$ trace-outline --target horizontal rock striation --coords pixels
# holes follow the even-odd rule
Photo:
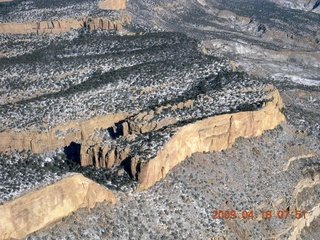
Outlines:
[[[86,207],[93,208],[98,203],[105,201],[114,204],[117,202],[116,198],[112,192],[79,174],[64,179],[56,183],[25,195],[24,196],[0,206],[0,239],[20,239],[31,233],[47,226],[62,219],[80,208]]]
[[[276,80],[291,80],[304,84],[312,81],[312,85],[319,85],[319,67],[314,67],[316,61],[309,65],[309,56],[309,52],[319,56],[319,26],[320,18],[319,14],[320,0],[294,0],[247,1],[245,5],[239,0],[219,1],[215,0],[207,1],[177,1],[173,4],[169,1],[163,1],[155,7],[151,0],[128,1],[126,9],[136,18],[147,25],[151,21],[156,27],[172,31],[179,31],[206,42],[212,41],[218,43],[207,52],[227,55],[238,63],[239,67],[245,71],[265,77],[272,77]],[[279,51],[288,51],[298,57],[288,58],[278,55]],[[148,10],[141,12],[135,11],[141,4]],[[289,8],[301,9],[305,11],[294,10]]]
[[[93,165],[98,168],[111,168],[117,165],[123,165],[133,178],[139,181],[139,190],[144,190],[151,186],[156,182],[165,177],[168,172],[175,166],[196,152],[210,152],[219,151],[230,148],[238,137],[252,137],[259,136],[266,130],[273,129],[280,123],[286,119],[280,111],[283,107],[282,101],[278,91],[273,89],[270,93],[271,86],[267,86],[264,90],[268,92],[264,106],[259,110],[239,112],[228,114],[224,114],[197,120],[189,119],[183,123],[173,116],[175,111],[197,111],[196,102],[191,100],[174,105],[163,106],[147,112],[142,112],[126,119],[116,124],[114,128],[114,134],[117,139],[110,139],[107,132],[103,137],[97,138],[95,143],[83,144],[81,150],[81,162],[82,166]],[[172,117],[167,117],[169,112]]]
[[[0,133],[0,151],[5,152],[13,150],[29,150],[34,153],[40,153],[49,152],[68,145],[72,142],[76,142],[87,141],[93,133],[95,129],[100,128],[108,128],[114,125],[115,123],[120,121],[128,116],[127,114],[109,114],[111,115],[98,116],[88,120],[74,121],[67,123],[59,125],[47,132],[27,131],[5,131]]]
[[[32,34],[30,33],[39,34],[59,34],[68,32],[72,30],[82,29],[95,30],[101,29],[102,30],[121,30],[123,24],[129,23],[129,18],[124,18],[123,20],[113,21],[103,18],[84,18],[79,20],[75,19],[62,19],[58,21],[45,21],[41,22],[21,23],[0,23],[0,34]]]
[[[165,177],[168,172],[175,166],[196,152],[211,152],[224,150],[230,148],[238,137],[253,137],[260,136],[266,130],[272,129],[285,120],[284,116],[280,111],[283,107],[281,98],[278,91],[275,91],[267,97],[273,101],[267,103],[263,109],[256,111],[243,112],[212,117],[183,127],[177,132],[157,155],[156,157],[145,163],[141,164],[138,178],[139,184],[139,190],[143,190],[148,188],[161,179]]]
[[[101,32],[101,36],[81,35],[73,41],[73,45],[62,43],[63,47],[51,46],[45,49],[46,59],[50,57],[59,68],[69,65],[71,70],[76,66],[90,67],[93,53],[98,53],[100,67],[79,82],[76,77],[63,86],[48,86],[50,93],[13,102],[5,101],[0,107],[2,113],[1,117],[0,151],[29,150],[35,153],[47,153],[54,150],[76,144],[78,153],[76,161],[80,161],[82,166],[92,165],[98,168],[116,168],[122,165],[132,178],[139,181],[143,190],[162,178],[177,164],[196,151],[215,151],[230,147],[236,138],[241,136],[246,137],[259,135],[265,130],[275,127],[275,123],[269,120],[270,126],[260,120],[254,113],[269,112],[268,104],[273,103],[277,106],[271,115],[278,116],[275,120],[276,124],[284,119],[283,114],[277,115],[282,106],[278,93],[273,87],[258,79],[254,79],[241,72],[231,72],[227,59],[202,54],[198,42],[188,38],[182,34],[168,33],[159,33],[122,37],[105,35]],[[21,64],[27,64],[29,70],[27,75],[47,67],[41,51],[31,55],[2,60],[4,71],[14,73]],[[22,89],[38,89],[49,81],[40,79],[26,84],[21,84]],[[98,43],[105,47],[103,54],[99,53],[100,48],[92,48],[93,43]],[[17,83],[10,78],[4,87],[13,88]],[[235,128],[239,123],[246,131]],[[194,133],[189,133],[191,126],[195,127]],[[216,134],[222,134],[215,143]],[[109,55],[113,56],[108,61],[104,61]],[[204,129],[202,122],[208,120]],[[219,123],[210,120],[217,118]],[[224,138],[229,134],[229,139]]]

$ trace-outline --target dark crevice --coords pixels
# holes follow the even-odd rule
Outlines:
[[[123,123],[126,121],[120,121],[116,123],[115,122],[115,127],[111,127],[107,128],[107,132],[108,131],[110,136],[112,137],[110,138],[116,139],[120,137],[121,136],[123,136]]]
[[[130,155],[129,157],[125,158],[121,163],[120,165],[123,166],[124,170],[128,173],[131,179],[133,179],[134,176],[133,175],[131,169],[131,161],[132,159]]]
[[[74,142],[71,142],[69,146],[64,147],[64,152],[66,155],[68,160],[70,160],[80,165],[81,164],[80,160],[80,156],[81,144],[78,144]]]

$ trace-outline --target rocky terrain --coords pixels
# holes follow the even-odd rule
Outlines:
[[[96,204],[105,201],[114,204],[118,202],[112,192],[83,177],[82,175],[76,175],[65,178],[57,183],[34,192],[25,195],[7,204],[0,206],[1,219],[0,234],[0,239],[16,239],[21,238],[39,229],[47,226],[58,221],[63,217],[65,217],[71,212],[84,207],[93,208]]]
[[[173,2],[164,0],[156,3],[150,0],[140,0],[138,1],[129,1],[127,5],[128,10],[132,13],[134,21],[153,27],[171,31],[184,32],[188,35],[203,41],[203,45],[209,49],[213,54],[222,53],[234,60],[234,67],[239,68],[256,75],[272,78],[278,81],[287,79],[300,83],[319,86],[319,39],[320,15],[315,13],[281,7],[270,1],[259,0],[245,1],[234,0],[228,1],[220,1],[216,0],[208,1],[177,1]],[[145,7],[142,11],[138,11],[141,5]]]
[[[274,127],[285,118],[279,111],[283,107],[278,93],[273,87],[241,73],[231,72],[227,60],[203,54],[196,41],[181,34],[169,33],[150,33],[143,36],[134,36],[120,37],[115,35],[86,33],[73,39],[73,50],[69,49],[69,42],[63,38],[42,49],[25,55],[2,59],[3,89],[12,89],[3,99],[2,114],[1,151],[25,150],[40,154],[63,148],[73,154],[73,158],[83,166],[93,165],[98,168],[110,168],[120,165],[134,178],[145,184],[144,188],[150,186],[156,181],[164,177],[171,168],[194,152],[219,150],[231,147],[237,137],[241,136],[246,137],[260,135],[263,131]],[[163,162],[156,169],[161,175],[143,169],[149,169],[148,163],[160,154]],[[76,71],[73,66],[91,69],[80,83],[78,75],[64,73]],[[45,79],[38,72],[43,69],[59,69],[59,72],[53,72]],[[35,75],[40,76],[31,82],[26,80]],[[183,127],[191,124],[192,133]],[[194,142],[182,141],[183,138],[192,138]],[[17,76],[17,64],[22,74]],[[153,180],[147,180],[149,176],[155,175]],[[187,150],[183,145],[194,146]],[[137,178],[140,171],[145,176]],[[199,140],[192,136],[199,133]],[[75,57],[69,57],[70,50]],[[95,61],[85,61],[86,57]],[[54,49],[59,46],[59,53]],[[95,48],[104,49],[97,52]],[[25,92],[31,93],[30,98]],[[57,63],[64,68],[58,68]],[[172,161],[172,156],[178,160]],[[34,89],[33,93],[27,89]],[[25,158],[18,156],[18,160]],[[213,126],[207,129],[208,124]],[[125,48],[127,53],[122,53]],[[87,53],[81,49],[87,49]]]
[[[50,3],[40,0],[26,1],[0,2],[0,152],[0,210],[10,217],[1,218],[0,239],[20,238],[62,219],[58,224],[30,235],[28,239],[319,239],[319,188],[320,104],[319,81],[319,3],[315,1],[195,1],[140,0],[134,1],[58,1]],[[72,194],[59,185],[78,172],[82,182],[90,182],[94,190],[77,191],[78,181],[67,183],[75,189]],[[213,210],[236,210],[238,219],[213,218]],[[89,211],[78,207],[93,207],[104,200],[119,203],[114,206],[103,203]],[[242,211],[253,211],[254,217],[243,218]],[[273,218],[267,219],[260,214],[272,211]],[[277,214],[286,211],[289,217],[280,219]],[[54,200],[52,191],[61,196],[60,201]],[[52,210],[38,212],[36,205]],[[29,212],[27,221],[18,212]],[[91,201],[95,193],[104,197]],[[42,200],[43,191],[48,192],[46,199]],[[69,196],[74,202],[65,204]]]
[[[2,3],[0,10],[0,33],[7,34],[29,34],[33,33],[40,34],[47,34],[45,33],[58,34],[68,32],[71,30],[81,29],[96,30],[121,30],[122,26],[130,22],[130,18],[125,11],[125,1],[63,1],[47,2],[39,0],[41,1],[15,1],[7,3]]]
[[[294,9],[300,9],[306,11],[311,11],[316,13],[320,13],[320,4],[319,0],[300,0],[296,1],[282,0],[274,0],[272,1],[284,7],[286,7]]]
[[[69,217],[66,221],[44,231],[32,235],[26,239],[50,239],[56,236],[65,239],[76,239],[80,238],[89,239],[194,239],[234,239],[317,239],[320,234],[315,221],[305,227],[298,228],[297,223],[303,221],[295,219],[296,209],[307,211],[308,219],[319,218],[319,166],[319,150],[315,151],[319,145],[319,141],[313,138],[309,139],[302,133],[294,133],[294,129],[285,124],[275,130],[269,131],[259,138],[238,140],[232,149],[212,154],[197,153],[179,165],[163,180],[145,192],[135,193],[121,199],[122,203],[114,207],[100,205],[92,211],[82,210]],[[239,217],[235,220],[227,219],[212,219],[213,210],[236,210]],[[252,219],[241,219],[242,210],[253,210],[256,217]],[[287,219],[279,219],[276,215],[279,210],[289,210],[290,214]],[[274,217],[269,220],[261,219],[261,211],[272,211]],[[81,221],[84,217],[88,221]]]

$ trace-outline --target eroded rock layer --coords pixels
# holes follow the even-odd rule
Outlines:
[[[126,8],[126,4],[127,0],[104,0],[100,2],[99,3],[99,8],[105,10],[125,10]]]
[[[6,3],[7,2],[1,3],[0,16],[0,34],[60,34],[68,32],[72,30],[84,29],[89,30],[122,30],[123,25],[130,23],[130,16],[124,11],[119,10],[126,10],[126,1],[110,0],[100,2],[96,0],[97,1],[80,1],[75,5],[71,2],[50,3],[43,1],[18,2]]]
[[[61,38],[58,53],[56,43],[30,54],[0,60],[3,62],[1,70],[6,73],[2,83],[4,88],[13,88],[12,93],[2,97],[2,111],[0,151],[29,150],[35,153],[47,153],[63,147],[68,148],[72,143],[80,146],[77,160],[84,166],[92,165],[98,168],[109,168],[123,166],[132,178],[139,181],[142,189],[147,188],[166,175],[172,167],[197,151],[217,151],[231,147],[237,137],[259,136],[264,130],[272,128],[285,119],[279,111],[282,107],[280,96],[274,88],[260,79],[254,79],[241,72],[232,72],[228,59],[206,55],[197,42],[181,34],[169,33],[156,33],[123,37],[106,35],[101,33],[94,36],[88,35],[73,36],[73,45]],[[19,88],[14,87],[17,67],[23,66],[32,69],[16,79],[23,81]],[[38,77],[38,72],[46,69],[48,65],[60,69],[44,79]],[[89,69],[87,74],[78,81],[79,73],[83,67]],[[24,87],[39,95],[26,96]],[[91,61],[93,57],[98,59],[95,66]],[[36,79],[32,82],[24,80],[29,78]],[[268,114],[275,115],[274,119],[270,119]],[[41,89],[42,83],[47,86]]]
[[[254,137],[259,136],[266,130],[273,129],[280,123],[286,119],[280,111],[283,107],[281,98],[277,90],[272,90],[266,98],[270,100],[266,102],[262,109],[254,111],[248,111],[209,117],[202,120],[188,119],[184,124],[172,115],[169,119],[162,116],[163,120],[159,120],[161,115],[166,115],[163,108],[154,111],[137,114],[135,117],[130,117],[120,122],[119,138],[112,140],[108,140],[107,133],[97,141],[88,145],[83,144],[81,151],[81,164],[84,166],[89,165],[93,165],[97,167],[108,168],[121,164],[126,166],[133,178],[137,179],[140,183],[139,190],[145,189],[151,186],[156,182],[165,177],[168,172],[176,165],[196,152],[211,152],[224,150],[230,148],[238,137]],[[190,109],[190,111],[197,111],[196,104],[190,100],[185,104],[177,104],[173,109],[189,111],[184,108]]]
[[[74,19],[63,19],[56,21],[47,21],[27,23],[0,23],[0,34],[29,34],[33,33],[38,34],[43,34],[47,33],[54,34],[59,34],[68,32],[72,30],[84,29],[93,30],[122,30],[122,24],[126,24],[128,19],[121,21],[111,21],[107,19],[101,18],[85,18],[80,20]]]
[[[127,114],[112,114],[104,116],[99,116],[88,120],[80,121],[75,121],[63,124],[62,124],[47,132],[23,131],[24,132],[10,131],[1,132],[0,135],[1,142],[0,145],[0,151],[3,152],[13,150],[29,150],[34,153],[41,153],[53,151],[57,149],[62,147],[67,146],[72,142],[76,142],[87,141],[94,132],[95,129],[104,128],[108,128],[112,126],[119,121],[125,118]]]
[[[257,111],[229,114],[213,117],[182,127],[169,141],[159,153],[156,157],[146,163],[142,163],[139,167],[139,172],[138,179],[140,183],[139,189],[145,189],[151,186],[156,182],[164,178],[169,171],[176,165],[190,156],[194,153],[199,152],[211,152],[224,150],[230,148],[238,137],[244,137],[244,138],[260,136],[266,130],[273,129],[280,123],[286,119],[280,111],[283,106],[279,93],[276,91],[268,96],[272,101],[267,103],[263,109]]]
[[[68,177],[56,183],[25,195],[22,197],[0,206],[0,239],[20,239],[31,233],[47,226],[60,220],[64,217],[79,209],[84,207],[93,208],[98,203],[105,201],[115,204],[117,201],[113,193],[105,188],[86,178],[81,175],[73,175],[75,176]]]
[[[304,84],[319,85],[319,65],[314,63],[319,62],[319,41],[320,37],[319,26],[320,19],[319,10],[320,2],[316,0],[233,0],[225,1],[215,0],[207,1],[203,0],[177,1],[173,2],[165,0],[155,3],[151,0],[128,1],[127,8],[132,14],[134,21],[150,26],[171,31],[183,32],[195,38],[215,43],[210,50],[214,53],[221,53],[229,56],[238,63],[238,66],[246,71],[256,75],[273,78],[277,81],[287,79]],[[136,11],[143,5],[146,11]],[[308,64],[310,57],[315,58]]]

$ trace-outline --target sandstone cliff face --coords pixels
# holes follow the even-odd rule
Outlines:
[[[117,124],[121,128],[117,134],[121,137],[119,141],[115,139],[107,144],[102,144],[103,140],[98,138],[83,143],[81,149],[81,166],[93,165],[98,168],[111,168],[117,165],[125,165],[133,178],[139,181],[139,190],[143,190],[148,188],[158,181],[164,178],[169,171],[175,166],[196,152],[210,152],[219,151],[230,148],[238,137],[243,137],[247,138],[261,135],[266,130],[275,128],[280,123],[286,119],[280,111],[283,107],[282,101],[278,91],[270,85],[263,88],[266,92],[271,91],[267,98],[272,101],[267,102],[261,110],[227,114],[206,118],[206,119],[182,126],[172,132],[174,134],[168,140],[162,139],[160,134],[157,141],[157,146],[164,146],[154,151],[155,157],[150,158],[144,153],[149,150],[152,139],[148,138],[147,142],[139,141],[140,136],[158,131],[165,132],[162,127],[169,128],[176,125],[177,120],[173,118],[158,118],[166,111],[171,111],[184,108],[187,109],[193,105],[193,101],[182,102],[173,106],[170,105],[161,107],[151,111],[141,112],[136,115],[129,117]]]
[[[28,34],[32,33],[39,34],[59,34],[68,32],[73,29],[77,30],[78,29],[85,28],[89,30],[95,30],[99,29],[104,30],[122,30],[122,25],[127,23],[130,21],[129,17],[124,17],[123,19],[116,21],[111,21],[107,19],[103,18],[84,18],[79,20],[75,19],[62,19],[58,21],[30,22],[32,23],[0,23],[0,33],[5,34]]]
[[[49,152],[61,147],[68,146],[72,142],[78,142],[87,141],[93,133],[94,129],[107,128],[112,126],[116,123],[126,118],[129,114],[112,114],[104,116],[99,116],[88,120],[71,122],[59,125],[46,133],[30,132],[24,132],[8,131],[0,133],[0,151],[3,152],[13,150],[29,150],[35,153],[40,153]]]
[[[103,10],[125,10],[126,8],[126,4],[127,0],[104,0],[100,2],[99,3],[99,8]]]
[[[115,204],[117,201],[112,192],[100,186],[94,182],[78,174],[64,179],[54,184],[34,192],[27,194],[22,197],[1,206],[0,207],[0,239],[20,239],[31,233],[49,225],[59,220],[80,208],[86,207],[90,208],[94,207],[97,203],[105,201]]]
[[[143,190],[148,188],[158,181],[164,178],[169,171],[175,166],[191,155],[196,152],[210,152],[219,151],[230,148],[238,137],[255,137],[260,135],[266,130],[275,128],[280,123],[286,120],[280,110],[283,106],[278,90],[275,90],[269,97],[272,101],[267,103],[265,107],[259,111],[243,112],[233,114],[229,114],[213,117],[191,124],[185,126],[180,129],[165,146],[163,150],[159,152],[157,156],[153,159],[140,166],[140,172],[138,176],[139,185],[138,190]]]

